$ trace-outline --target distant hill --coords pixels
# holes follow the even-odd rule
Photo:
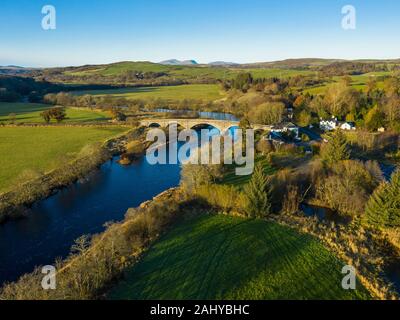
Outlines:
[[[354,63],[377,64],[381,63],[390,64],[398,64],[400,61],[399,59],[390,59],[386,60],[372,59],[362,59],[354,60],[334,59],[312,58],[300,58],[298,59],[288,59],[279,61],[263,62],[256,63],[242,64],[241,66],[245,68],[272,68],[295,69],[313,69],[327,66],[339,63]]]
[[[218,61],[214,61],[216,62],[212,62],[208,63],[208,65],[213,66],[223,66],[221,67],[226,66],[226,67],[233,66],[240,66],[240,64],[232,62]]]
[[[332,59],[310,58],[302,58],[298,59],[288,59],[279,61],[263,62],[246,64],[242,65],[243,67],[254,68],[289,68],[287,69],[294,68],[302,68],[319,67],[328,65],[339,62],[343,62],[346,60],[336,59]]]
[[[50,82],[74,84],[113,85],[139,85],[146,86],[208,83],[216,83],[222,80],[233,79],[241,72],[251,72],[254,78],[289,77],[308,74],[319,70],[326,75],[344,75],[361,74],[382,71],[389,71],[395,68],[400,68],[400,60],[352,60],[308,58],[306,59],[290,59],[278,61],[244,64],[222,61],[216,61],[209,64],[199,64],[194,60],[181,61],[176,59],[167,60],[160,63],[154,63],[147,61],[126,61],[100,65],[89,65],[81,66],[38,69],[22,68],[14,66],[0,68],[0,75],[17,75],[30,76],[36,79],[45,79]]]
[[[10,65],[8,66],[0,66],[0,74],[5,75],[12,75],[25,74],[29,73],[33,70],[35,69],[31,68],[25,68],[20,66]]]
[[[186,60],[182,61],[175,59],[169,59],[171,60],[167,60],[160,62],[160,64],[167,65],[181,65],[185,66],[194,65],[198,65],[198,63],[194,60]]]

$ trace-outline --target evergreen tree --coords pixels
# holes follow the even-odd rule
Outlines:
[[[386,182],[379,186],[373,194],[367,204],[366,209],[366,219],[369,224],[379,227],[387,227],[391,228],[400,226],[400,170],[397,170],[392,176],[390,184]]]
[[[247,212],[249,216],[254,217],[261,218],[265,217],[271,213],[270,190],[268,183],[268,178],[264,172],[264,169],[262,165],[257,165],[250,181],[245,188],[245,194],[248,199],[248,203]]]
[[[334,132],[329,141],[324,147],[321,152],[322,159],[331,164],[341,160],[346,160],[350,159],[350,152],[347,141],[345,136],[341,130],[336,130],[338,131]]]
[[[384,126],[384,122],[385,118],[384,117],[384,113],[377,107],[379,106],[375,106],[367,113],[364,120],[365,120],[365,124],[368,130],[373,131],[377,130],[382,127]]]

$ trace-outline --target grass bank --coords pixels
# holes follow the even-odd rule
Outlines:
[[[255,300],[268,299],[366,299],[370,298],[368,293],[360,284],[357,291],[347,291],[341,288],[342,277],[341,270],[345,264],[337,259],[317,241],[313,237],[305,235],[271,222],[218,215],[207,215],[185,221],[181,223],[154,245],[139,263],[128,272],[125,279],[111,291],[110,298],[115,299],[247,299]]]

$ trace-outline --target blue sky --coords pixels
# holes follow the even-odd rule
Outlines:
[[[238,0],[203,0],[199,1],[179,0],[0,0],[0,65],[47,66],[60,66],[105,63],[120,61],[151,61],[156,62],[172,58],[183,59],[194,59],[203,63],[218,60],[238,62],[253,62],[278,60],[288,58],[314,57],[351,59],[362,58],[400,58],[400,0]],[[57,30],[46,31],[41,28],[42,7],[48,4],[54,5],[57,11]],[[357,9],[357,30],[343,30],[341,26],[342,15],[341,8],[349,3]]]

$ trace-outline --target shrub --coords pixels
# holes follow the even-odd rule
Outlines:
[[[216,180],[221,177],[222,170],[222,166],[218,165],[201,165],[187,164],[183,166],[181,174],[181,186],[186,194],[196,194],[198,188],[205,185],[209,185]]]
[[[316,183],[316,197],[326,206],[344,215],[350,216],[354,216],[363,214],[367,200],[370,195],[380,182],[378,172],[370,171],[373,166],[375,171],[375,166],[370,163],[365,164],[359,161],[347,160],[332,165],[329,169],[327,175],[318,179]]]
[[[266,155],[272,152],[274,152],[275,149],[273,143],[270,141],[265,139],[261,139],[257,144],[256,146],[256,150],[264,155]]]
[[[294,214],[298,212],[302,199],[302,197],[300,193],[299,187],[295,185],[290,185],[287,187],[287,191],[284,197],[281,213],[284,214]]]
[[[46,123],[48,123],[52,120],[50,119],[54,119],[58,122],[62,122],[66,117],[66,112],[65,107],[54,107],[50,109],[44,111],[40,114]]]

